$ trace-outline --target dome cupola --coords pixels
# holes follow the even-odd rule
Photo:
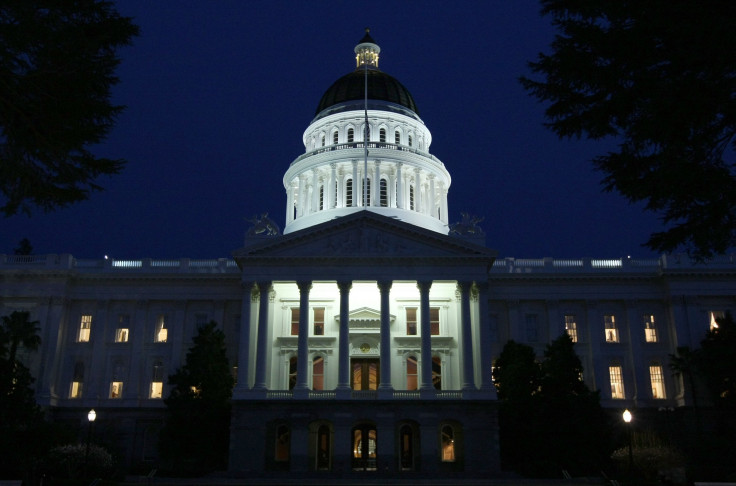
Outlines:
[[[356,68],[332,84],[322,96],[314,118],[303,134],[305,153],[292,162],[284,177],[287,200],[285,235],[353,212],[369,210],[444,234],[448,233],[447,193],[452,180],[443,163],[428,152],[433,137],[420,117],[412,95],[398,80],[382,72],[378,67],[381,50],[366,28],[366,33],[354,49]]]

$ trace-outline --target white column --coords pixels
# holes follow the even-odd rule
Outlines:
[[[403,163],[399,161],[396,165],[397,169],[396,176],[397,183],[396,192],[397,190],[396,199],[396,207],[402,210],[405,206],[404,199],[404,179],[402,173],[402,169]]]
[[[470,304],[470,296],[471,282],[459,282],[457,284],[461,294],[461,326],[463,362],[462,375],[462,390],[475,390],[474,381],[472,336]]]
[[[349,296],[352,285],[352,281],[341,281],[337,283],[340,294],[340,321],[339,325],[338,358],[338,381],[337,390],[351,390],[350,379],[349,344]]]
[[[431,341],[430,318],[430,313],[429,292],[433,281],[418,281],[417,286],[420,292],[420,325],[421,347],[421,357],[422,361],[421,368],[421,381],[420,390],[434,390],[432,379],[432,360]]]
[[[309,330],[309,295],[312,285],[312,281],[301,281],[297,283],[300,295],[300,306],[297,363],[297,382],[294,390],[304,390],[308,389],[308,380],[309,370],[308,372],[309,358],[308,340]]]
[[[381,340],[380,355],[380,377],[379,390],[383,390],[388,391],[393,389],[391,379],[391,341],[390,318],[390,291],[392,284],[391,280],[377,282],[380,293],[380,336]]]
[[[253,388],[259,390],[266,390],[266,371],[268,346],[269,308],[269,294],[271,290],[271,281],[257,282],[259,293],[259,306],[258,325],[256,355],[256,374],[254,386]]]

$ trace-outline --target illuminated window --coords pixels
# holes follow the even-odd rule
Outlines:
[[[160,360],[153,363],[152,373],[152,377],[151,386],[150,390],[149,397],[153,399],[158,399],[162,398],[163,388],[163,364]]]
[[[526,320],[526,334],[527,342],[536,342],[538,338],[538,319],[536,314],[528,314],[525,316]]]
[[[276,432],[276,439],[274,457],[275,461],[280,462],[288,462],[290,455],[290,434],[288,426],[284,425],[278,425]]]
[[[385,128],[381,128],[379,131],[379,141],[383,143],[387,142],[386,141],[386,132]]]
[[[709,313],[710,321],[710,325],[709,329],[712,330],[719,327],[717,321],[724,318],[726,316],[725,315],[724,311],[712,311]]]
[[[401,142],[401,136],[399,131],[397,129],[395,132],[395,144],[400,144]]]
[[[653,343],[658,342],[658,338],[657,331],[655,323],[655,319],[653,315],[647,315],[643,316],[645,335],[645,341]]]
[[[615,321],[615,315],[604,315],[604,319],[605,335],[606,342],[613,343],[619,343],[619,333]]]
[[[417,308],[414,307],[410,308],[406,308],[406,335],[417,335]]]
[[[441,431],[441,446],[442,462],[455,462],[455,451],[454,432],[453,428],[449,425],[443,425]]]
[[[92,317],[91,315],[82,315],[81,318],[79,331],[77,341],[80,342],[89,342],[91,329]]]
[[[74,371],[73,380],[71,384],[69,398],[81,398],[83,392],[84,370],[84,364],[78,360],[75,364]]]
[[[650,378],[651,382],[652,392],[652,397],[655,399],[665,399],[666,397],[664,385],[663,371],[662,366],[658,363],[652,363],[649,367]]]
[[[318,356],[313,359],[312,374],[312,390],[324,390],[324,358]]]
[[[380,207],[388,207],[388,192],[387,181],[384,179],[380,179],[379,193],[380,203]]]
[[[430,310],[430,335],[440,335],[440,316],[439,318],[440,312],[438,307],[431,307]]]
[[[338,131],[334,131],[332,135],[333,144],[338,144]]]
[[[434,388],[438,390],[442,390],[442,362],[440,357],[436,356],[432,358],[432,380]]]
[[[413,356],[408,356],[406,363],[406,377],[407,383],[406,390],[418,390],[418,372],[417,359]]]
[[[624,387],[622,373],[622,369],[621,365],[617,364],[611,364],[609,367],[609,371],[611,390],[611,399],[625,399],[624,391]]]
[[[565,329],[567,333],[573,342],[576,343],[578,342],[578,333],[577,326],[575,318],[575,315],[565,315]]]
[[[121,343],[123,342],[127,342],[129,337],[130,320],[130,316],[126,314],[119,315],[119,321],[118,326],[115,333],[115,342]]]
[[[347,142],[349,143],[353,143],[354,141],[354,130],[353,128],[349,128],[347,134]]]
[[[289,363],[288,386],[289,390],[293,390],[296,384],[297,376],[297,357],[291,357]]]
[[[290,309],[291,311],[291,317],[290,334],[294,336],[298,336],[299,332],[299,326],[300,312],[299,308],[295,307]]]
[[[158,315],[156,322],[156,327],[155,332],[154,341],[160,343],[164,343],[167,341],[168,335],[167,323],[167,319],[165,315]]]
[[[353,183],[352,178],[350,178],[346,180],[345,194],[346,194],[345,199],[345,206],[348,207],[352,207],[353,205]]]
[[[325,308],[321,307],[313,308],[314,322],[314,336],[320,335],[324,335],[325,331]]]

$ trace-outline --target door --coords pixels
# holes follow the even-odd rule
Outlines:
[[[379,383],[379,371],[380,365],[378,359],[352,359],[352,388],[355,390],[377,390]]]

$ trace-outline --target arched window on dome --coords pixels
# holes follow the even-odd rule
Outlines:
[[[401,135],[398,129],[397,131],[396,129],[395,134],[395,144],[400,144],[401,142]]]
[[[379,140],[381,143],[385,143],[386,141],[386,132],[385,128],[380,128],[379,133]]]
[[[345,207],[353,207],[353,182],[352,178],[347,178],[345,185]]]
[[[353,128],[349,128],[347,132],[347,142],[349,143],[353,143],[354,141],[354,130]]]
[[[386,179],[381,179],[380,182],[379,192],[380,204],[381,207],[388,207],[388,188]]]
[[[332,134],[332,142],[334,145],[338,144],[338,131],[335,129]]]

